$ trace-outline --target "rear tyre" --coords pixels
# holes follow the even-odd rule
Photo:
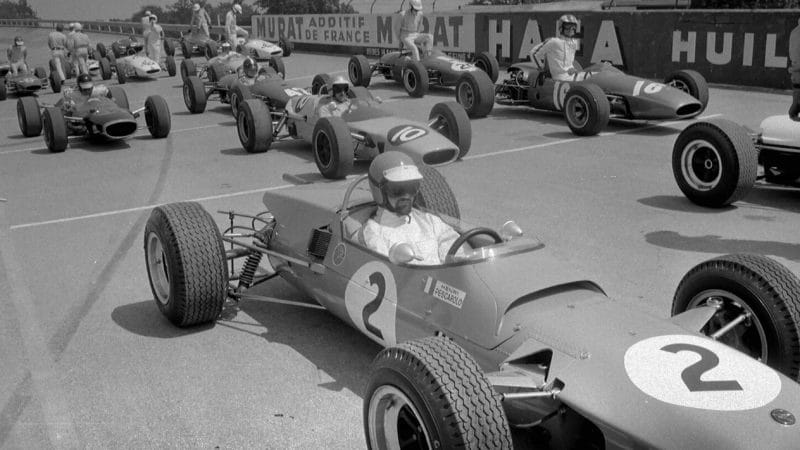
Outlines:
[[[213,63],[208,72],[209,81],[213,83],[219,82],[224,76],[228,74],[228,70],[223,64],[217,63]]]
[[[177,71],[176,63],[174,58],[171,54],[166,57],[165,63],[168,75],[172,77],[176,75]]]
[[[716,208],[724,207],[744,197],[754,187],[758,166],[758,152],[751,138],[743,128],[732,122],[724,119],[712,119],[707,121],[694,123],[685,128],[679,135],[673,147],[672,160],[673,175],[680,189],[689,200],[698,205]]]
[[[369,62],[364,55],[352,55],[348,63],[348,75],[351,83],[355,86],[360,86],[367,87],[370,85],[372,72]]]
[[[205,55],[207,59],[210,59],[216,57],[218,53],[218,48],[216,42],[211,41],[206,43],[205,50]]]
[[[165,39],[163,44],[164,46],[165,53],[169,56],[170,56],[174,57],[175,53],[175,42],[170,39]]]
[[[431,110],[429,116],[429,122],[433,122],[432,127],[458,146],[459,150],[459,158],[463,158],[468,152],[471,146],[471,124],[468,116],[464,108],[459,104],[455,102],[442,102],[435,105]]]
[[[119,107],[127,111],[130,111],[129,102],[125,90],[120,87],[116,86],[112,86],[108,88],[108,92],[107,96],[113,100]]]
[[[60,93],[61,91],[63,81],[57,71],[51,71],[49,78],[50,86],[54,93]]]
[[[182,91],[183,93],[184,103],[190,113],[195,114],[201,113],[206,109],[207,100],[204,83],[198,76],[189,76],[184,82]]]
[[[312,83],[311,89],[313,95],[324,95],[328,93],[328,87],[332,81],[330,75],[323,73],[322,74],[318,74],[313,78]]]
[[[672,314],[677,315],[687,310],[703,306],[716,306],[718,310],[702,330],[703,334],[712,335],[741,315],[748,315],[747,319],[719,337],[719,341],[755,358],[795,380],[800,380],[800,325],[797,319],[800,315],[800,280],[784,266],[769,258],[760,255],[746,254],[735,254],[723,256],[706,261],[692,268],[681,280],[673,299]]]
[[[681,90],[689,94],[701,103],[702,107],[693,117],[699,115],[706,109],[709,99],[708,85],[705,79],[699,72],[692,70],[679,70],[669,75],[665,80],[665,84]]]
[[[418,168],[424,177],[420,185],[419,191],[415,201],[415,206],[455,218],[460,218],[460,212],[457,200],[449,185],[443,175],[435,168],[431,166],[420,164]]]
[[[278,57],[279,58],[270,58],[269,62],[269,66],[273,68],[275,72],[279,74],[281,78],[285,79],[286,75],[286,71],[284,62],[283,62],[282,58]]]
[[[479,54],[476,59],[474,63],[477,67],[486,73],[489,77],[492,83],[496,82],[499,76],[499,64],[497,60],[491,53],[484,51]]]
[[[44,111],[42,118],[45,143],[49,151],[53,153],[63,152],[66,148],[68,143],[68,139],[66,123],[62,113],[60,109],[53,107],[47,107]]]
[[[100,58],[105,58],[108,52],[106,47],[103,43],[99,43],[96,45],[97,53],[99,54]]]
[[[229,98],[231,107],[231,111],[234,118],[237,118],[241,103],[244,101],[249,100],[253,98],[252,94],[248,86],[243,85],[239,81],[235,81],[232,85],[232,87],[229,94]]]
[[[115,58],[119,58],[125,56],[120,46],[116,41],[112,45],[112,52]]]
[[[40,135],[42,130],[42,120],[38,102],[35,97],[24,96],[19,98],[17,104],[17,113],[18,121],[21,133],[26,137],[31,137]]]
[[[262,153],[268,150],[273,140],[272,121],[270,112],[266,106],[261,100],[244,100],[240,105],[237,118],[237,132],[241,143],[244,149],[249,153]]]
[[[184,83],[188,77],[197,75],[197,70],[194,62],[190,59],[183,59],[181,63],[180,70],[181,76]]]
[[[370,368],[369,382],[364,397],[364,424],[367,447],[371,449],[394,448],[406,448],[403,443],[412,443],[415,448],[481,448],[512,448],[510,429],[499,397],[474,359],[461,347],[445,337],[427,337],[386,348],[376,356]]]
[[[112,77],[112,72],[111,65],[107,58],[104,57],[99,60],[100,71],[101,73],[101,78],[104,80],[108,80]]]
[[[568,126],[574,134],[581,136],[592,136],[597,134],[607,126],[610,114],[610,106],[607,98],[601,88],[593,84],[575,84],[570,88],[565,97],[563,110]]]
[[[290,40],[282,38],[281,39],[280,37],[278,46],[282,49],[283,53],[283,57],[288,57],[292,54],[293,50],[293,44]]]
[[[176,326],[185,327],[214,321],[221,312],[225,301],[228,279],[223,241],[213,218],[198,203],[186,202],[159,206],[152,211],[145,228],[144,239],[145,260],[152,293],[159,310]]]
[[[420,61],[410,60],[406,62],[406,64],[402,71],[402,82],[405,89],[410,96],[415,98],[422,97],[428,92],[429,82],[427,70]]]
[[[494,102],[494,86],[488,75],[482,71],[474,71],[470,72],[464,72],[458,79],[455,90],[456,101],[461,104],[471,118],[479,118],[484,117],[490,113],[493,108]]]
[[[192,54],[191,48],[186,42],[182,42],[180,43],[181,49],[181,51],[184,58],[185,59],[191,58]]]
[[[343,178],[352,171],[354,155],[353,141],[347,123],[339,117],[323,117],[318,120],[312,135],[312,146],[315,162],[320,172],[325,178],[334,179]]]
[[[147,96],[145,103],[145,122],[152,137],[158,139],[168,136],[171,128],[171,117],[168,105],[164,98],[158,95]]]

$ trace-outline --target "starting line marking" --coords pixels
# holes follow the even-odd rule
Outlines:
[[[147,205],[131,208],[71,217],[38,222],[14,225],[9,227],[10,231],[47,225],[64,223],[95,218],[141,211],[164,205],[164,202],[159,204]],[[570,138],[528,146],[509,149],[478,155],[464,157],[463,160],[474,160],[531,150],[544,147],[579,141],[585,138]],[[247,195],[283,189],[293,186],[295,184],[286,184],[277,186],[217,195],[186,200],[200,202]],[[612,136],[655,127],[680,123],[684,121],[673,121],[671,122],[662,122],[635,129],[600,134],[599,136]],[[722,115],[720,113],[701,117],[698,119],[708,119]],[[199,127],[180,131],[187,131],[217,126],[213,125],[206,127]]]

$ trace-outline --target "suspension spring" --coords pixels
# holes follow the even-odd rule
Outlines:
[[[249,288],[252,284],[255,272],[260,262],[263,255],[259,252],[253,252],[248,257],[243,267],[239,277],[239,284],[237,290],[242,291],[240,290]]]

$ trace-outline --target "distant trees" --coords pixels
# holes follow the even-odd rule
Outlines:
[[[255,3],[263,12],[271,14],[290,14],[345,13],[356,13],[351,4],[353,0],[256,0]]]
[[[20,19],[27,18],[34,19],[38,18],[36,12],[28,5],[27,0],[20,0],[16,2],[9,0],[2,0],[0,3],[0,18],[9,19]]]

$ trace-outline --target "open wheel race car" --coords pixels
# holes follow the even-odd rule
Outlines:
[[[47,86],[47,75],[44,67],[36,67],[33,73],[24,73],[20,72],[16,75],[12,75],[10,71],[10,65],[8,63],[0,65],[0,95],[0,100],[5,100],[9,94],[14,94],[18,96],[32,95],[36,94]]]
[[[469,116],[475,118],[486,116],[492,110],[494,102],[493,84],[498,78],[499,66],[495,57],[486,51],[478,54],[474,63],[465,62],[451,57],[438,49],[434,49],[419,62],[412,59],[408,50],[387,53],[372,65],[364,55],[353,55],[348,62],[348,73],[351,83],[355,86],[369,87],[372,78],[376,73],[388,80],[400,82],[411,97],[422,97],[427,93],[429,86],[456,86],[456,98],[463,97],[464,101],[458,100],[466,110]]]
[[[238,37],[237,40],[236,52],[244,55],[253,57],[258,61],[265,61],[272,58],[289,57],[292,53],[294,47],[291,41],[280,37],[278,44],[273,43],[259,39]]]
[[[345,189],[340,183],[308,184],[265,193],[263,214],[240,214],[229,210],[223,231],[198,203],[174,203],[153,209],[144,232],[145,263],[156,306],[173,324],[183,327],[216,321],[226,301],[272,298],[255,295],[251,288],[278,275],[369,338],[387,348],[375,357],[363,397],[364,425],[368,449],[405,448],[401,443],[413,443],[413,448],[511,448],[510,427],[529,434],[535,448],[795,448],[800,427],[795,418],[800,408],[800,330],[800,280],[776,261],[756,255],[725,255],[700,264],[686,274],[676,292],[670,321],[640,312],[634,303],[608,298],[601,288],[552,256],[541,241],[527,236],[511,221],[499,229],[476,227],[460,219],[458,205],[444,178],[432,167],[421,166],[424,176],[415,205],[441,217],[461,235],[453,244],[443,265],[414,266],[414,252],[408,244],[396,244],[388,257],[370,250],[359,241],[359,230],[377,208],[362,176]]]
[[[596,135],[605,128],[610,118],[633,120],[652,120],[685,119],[696,117],[706,108],[708,101],[708,89],[706,81],[698,72],[690,70],[680,70],[671,74],[661,83],[626,74],[612,65],[605,62],[593,64],[577,74],[581,81],[562,81],[553,79],[548,70],[540,70],[534,62],[512,64],[507,70],[509,77],[495,87],[495,101],[502,105],[521,105],[549,111],[563,111],[567,124],[574,134],[582,136]]]
[[[191,59],[183,59],[180,68],[181,76],[184,81],[190,76],[195,75],[203,79],[208,79],[212,81],[219,80],[226,74],[235,73],[241,68],[248,56],[239,52],[231,51],[229,43],[222,43],[220,51],[218,55],[209,59],[205,62],[199,63]],[[274,57],[267,59],[267,63],[259,65],[262,67],[270,66],[285,79],[286,72],[285,65],[281,57]]]
[[[119,84],[125,84],[130,78],[147,79],[154,79],[165,70],[170,78],[177,73],[177,67],[173,56],[167,55],[163,68],[160,63],[143,54],[144,44],[132,37],[126,40],[118,41],[112,44],[113,52],[108,52],[101,42],[97,44],[98,52],[103,56],[100,61],[101,76],[105,80],[110,79],[115,72]]]
[[[240,141],[245,150],[251,153],[267,151],[275,139],[301,139],[311,144],[315,162],[321,174],[327,178],[342,178],[350,173],[355,159],[370,160],[380,153],[392,150],[400,151],[425,164],[436,166],[450,163],[467,154],[471,145],[471,124],[463,108],[455,102],[442,102],[433,106],[426,124],[396,116],[380,108],[380,102],[364,87],[353,87],[348,92],[350,106],[339,116],[326,116],[320,111],[334,100],[327,92],[332,78],[327,74],[319,74],[313,79],[311,93],[297,91],[282,108],[271,108],[261,100],[248,100],[241,102],[237,117],[237,129]]]
[[[765,118],[761,123],[759,132],[753,132],[727,119],[713,119],[692,123],[680,133],[673,146],[672,163],[673,173],[678,186],[687,198],[698,205],[717,208],[726,206],[745,197],[753,187],[757,179],[759,165],[763,166],[764,181],[773,184],[797,187],[800,176],[800,123],[793,121],[786,114]]]
[[[148,130],[153,138],[164,138],[170,133],[171,119],[167,103],[161,96],[155,95],[147,97],[144,106],[134,111],[130,110],[127,95],[123,89],[117,86],[108,87],[106,96],[93,96],[76,105],[68,105],[63,98],[52,105],[41,105],[34,97],[21,97],[17,103],[17,114],[19,126],[22,133],[25,137],[37,136],[44,131],[45,144],[50,152],[62,152],[66,149],[70,136],[100,137],[114,140],[123,139],[132,135],[139,129],[137,119],[143,112]]]
[[[237,117],[239,107],[242,101],[250,99],[258,99],[264,101],[270,110],[282,110],[291,96],[304,95],[308,94],[304,89],[293,87],[283,81],[284,77],[271,66],[261,66],[254,80],[245,77],[240,69],[232,73],[228,73],[222,64],[214,64],[208,72],[209,81],[205,81],[198,76],[189,76],[184,80],[183,91],[184,103],[191,114],[204,113],[208,100],[217,100],[225,104],[230,104],[233,117]],[[280,59],[270,61],[279,61]]]
[[[176,48],[180,48],[183,58],[189,58],[196,55],[204,56],[208,59],[215,57],[218,53],[220,44],[208,36],[201,32],[190,30],[188,34],[181,33],[180,39],[164,38],[164,49],[167,55],[174,56]]]

